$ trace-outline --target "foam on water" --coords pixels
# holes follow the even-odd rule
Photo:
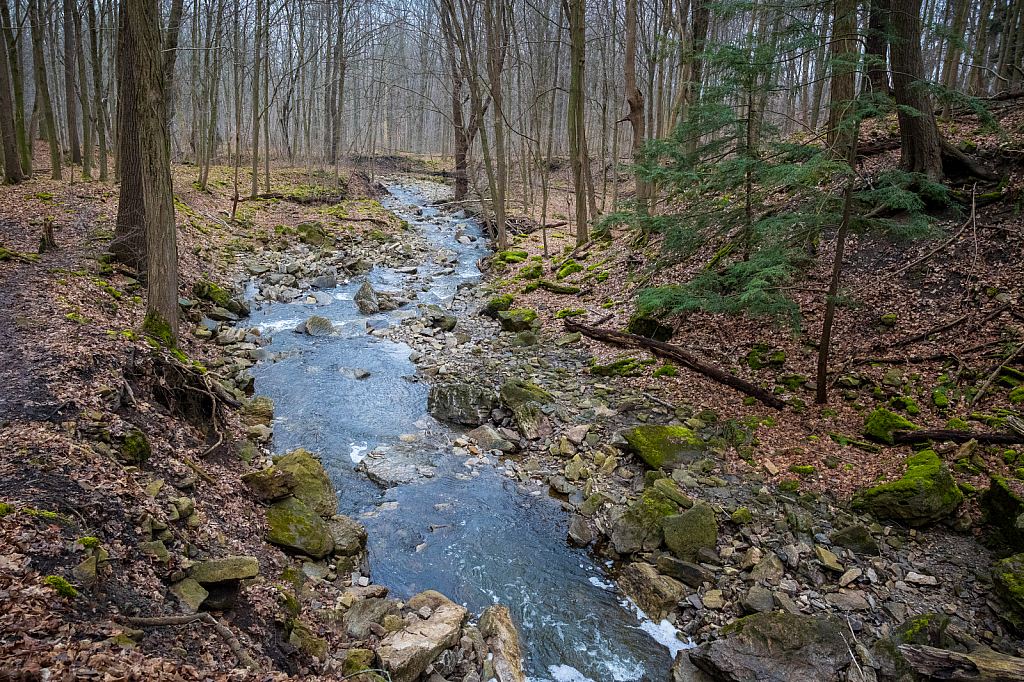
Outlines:
[[[286,318],[288,319],[278,320],[271,322],[267,322],[256,325],[256,328],[260,330],[261,334],[268,333],[274,333],[283,331],[293,329],[303,320],[299,318]]]

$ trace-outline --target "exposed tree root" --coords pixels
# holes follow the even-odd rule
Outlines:
[[[241,664],[259,673],[260,669],[255,661],[242,646],[230,629],[220,623],[209,613],[202,613],[188,616],[175,616],[151,618],[129,618],[128,623],[134,627],[141,628],[165,626],[184,625],[199,621],[211,626],[225,642]]]

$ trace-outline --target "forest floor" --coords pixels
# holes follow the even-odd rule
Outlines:
[[[217,435],[154,398],[152,381],[132,378],[152,349],[139,335],[146,291],[132,274],[103,262],[117,214],[117,184],[39,179],[0,190],[0,299],[0,532],[0,679],[65,679],[273,679],[238,668],[227,645],[200,625],[136,631],[125,617],[166,615],[173,600],[165,583],[182,565],[169,565],[138,551],[146,517],[165,518],[172,488],[194,500],[201,521],[197,528],[174,523],[170,545],[193,548],[197,555],[252,554],[277,577],[290,559],[262,542],[262,511],[238,478],[250,465],[234,455],[246,443],[246,425],[232,412],[220,412],[224,443],[203,458]],[[913,397],[919,414],[902,413],[920,427],[941,428],[956,417],[979,431],[997,427],[1011,405],[1008,386],[996,386],[972,407],[968,388],[984,381],[1023,341],[1024,223],[1019,214],[1024,183],[1019,111],[1006,108],[1003,123],[1010,138],[972,133],[976,123],[964,118],[945,130],[957,143],[966,138],[1008,179],[992,204],[934,216],[952,240],[902,245],[881,237],[851,237],[844,263],[844,299],[833,334],[830,384],[849,377],[848,387],[831,385],[828,405],[814,406],[811,383],[835,244],[823,238],[816,261],[792,290],[802,318],[798,329],[763,320],[697,313],[663,318],[673,329],[673,340],[705,360],[778,393],[790,406],[780,412],[745,400],[743,396],[683,367],[653,376],[662,365],[646,352],[581,341],[599,365],[634,357],[631,377],[609,377],[608,384],[640,389],[664,403],[759,425],[752,443],[723,450],[726,470],[764,472],[769,481],[798,480],[801,490],[847,497],[860,487],[898,476],[911,447],[858,448],[865,413],[896,398]],[[722,245],[710,242],[686,260],[666,266],[658,238],[642,243],[628,228],[612,227],[613,240],[576,248],[574,236],[563,227],[547,231],[549,253],[582,266],[559,282],[583,288],[579,296],[524,291],[518,273],[544,252],[539,231],[517,235],[511,248],[528,252],[523,263],[492,266],[492,288],[515,296],[515,307],[535,308],[549,330],[561,326],[560,310],[583,309],[576,321],[622,330],[633,315],[638,289],[683,281],[710,262]],[[291,169],[274,169],[274,190],[286,197],[239,203],[235,226],[228,226],[234,172],[215,166],[208,193],[194,188],[195,168],[175,165],[181,296],[188,298],[199,280],[224,281],[260,243],[260,232],[324,217],[320,208],[288,199],[313,195],[330,179]],[[280,677],[310,674],[311,657],[278,636],[283,584],[261,573],[227,622],[245,649]],[[358,232],[399,232],[400,226],[371,198],[373,181],[356,172],[347,173],[350,197],[338,219]],[[992,473],[1013,478],[1022,449],[980,448],[980,461],[954,474],[958,482],[982,488]],[[120,465],[113,456],[134,426],[147,431],[153,454],[144,467]],[[218,346],[195,338],[184,325],[181,349],[186,358],[214,371],[227,364]],[[109,554],[109,566],[97,582],[73,570],[86,560],[93,536]],[[571,213],[565,176],[556,177],[547,221],[561,221]],[[34,256],[45,216],[54,217],[58,250]],[[60,576],[80,585],[77,597],[64,596],[46,577]],[[338,596],[307,590],[298,595],[303,608]],[[898,160],[898,150],[871,157],[864,172]],[[868,138],[889,136],[888,123],[864,132]],[[790,473],[790,465],[812,465],[812,475]],[[558,269],[547,259],[543,278],[554,280]],[[948,396],[949,405],[938,407],[934,392]],[[388,171],[424,170],[399,163]]]

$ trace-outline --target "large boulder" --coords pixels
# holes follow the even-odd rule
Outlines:
[[[268,526],[267,541],[290,551],[318,559],[330,554],[334,548],[334,539],[328,527],[318,514],[295,497],[289,497],[274,503],[266,511]]]
[[[241,481],[260,499],[266,501],[271,501],[283,498],[292,494],[297,484],[295,477],[291,472],[273,466],[268,468],[244,474]]]
[[[744,618],[722,629],[720,638],[690,650],[689,658],[696,666],[714,679],[724,682],[791,682],[797,680],[813,680],[817,682],[839,682],[847,679],[843,671],[851,663],[850,650],[841,634],[848,629],[845,622],[829,614],[809,615],[778,613],[761,613]]]
[[[504,383],[500,390],[500,398],[502,403],[512,410],[529,402],[533,402],[543,405],[553,403],[555,399],[550,393],[531,383],[520,379],[513,379]]]
[[[235,580],[251,579],[257,577],[259,570],[259,563],[257,558],[252,556],[231,556],[222,558],[209,560],[195,564],[191,569],[190,576],[197,582],[204,585]]]
[[[396,602],[385,598],[369,598],[357,601],[345,612],[344,621],[347,633],[353,638],[361,640],[367,638],[372,632],[371,628],[372,624],[382,624],[387,615],[397,616],[400,611]]]
[[[689,428],[658,425],[644,425],[621,431],[620,435],[626,440],[626,449],[638,456],[652,469],[669,468],[692,462],[703,455],[707,448],[704,442]]]
[[[483,423],[489,418],[490,412],[498,406],[498,400],[493,391],[479,386],[464,383],[460,384],[434,385],[429,389],[427,407],[429,413],[439,420],[477,426]]]
[[[865,423],[861,433],[868,439],[894,446],[894,431],[900,430],[904,431],[917,429],[917,427],[906,419],[883,408],[879,408],[870,413],[865,419]]]
[[[338,506],[337,493],[321,463],[307,451],[300,448],[278,460],[274,467],[292,475],[295,481],[293,495],[321,516],[329,517],[337,513]]]
[[[511,619],[511,615],[505,606],[495,605],[486,609],[480,617],[478,628],[493,656],[492,661],[497,682],[526,682],[522,669],[518,633]]]
[[[330,335],[334,332],[334,328],[331,322],[326,318],[314,315],[307,319],[304,325],[304,331],[309,335],[317,337]]]
[[[933,450],[925,450],[908,458],[906,462],[906,471],[899,480],[866,490],[855,496],[852,502],[853,509],[860,513],[869,512],[881,519],[895,519],[913,527],[921,526],[941,520],[953,514],[963,501],[963,495],[951,476],[947,467]]]
[[[361,313],[365,315],[377,314],[380,310],[379,301],[375,292],[369,282],[364,282],[353,298]]]
[[[677,513],[679,507],[654,487],[645,491],[643,495],[627,508],[615,508],[610,515],[611,529],[611,542],[618,553],[626,555],[640,551],[652,551],[660,547],[665,537],[663,530],[665,519]]]
[[[700,503],[682,514],[665,517],[663,524],[663,531],[666,545],[678,558],[692,562],[696,561],[701,548],[715,549],[718,537],[718,527],[713,509],[705,503]]]
[[[1024,500],[1011,490],[1005,479],[998,476],[993,476],[989,488],[983,491],[980,497],[980,502],[989,522],[996,526],[1000,529],[1003,540],[1016,552],[1024,552]]]
[[[242,411],[244,423],[250,426],[260,424],[271,427],[273,423],[274,411],[274,404],[271,398],[264,396],[256,396],[251,401],[244,405]]]
[[[412,624],[403,629],[388,634],[381,642],[377,652],[381,668],[389,674],[392,682],[411,682],[420,676],[433,661],[446,649],[456,645],[459,641],[462,625],[468,611],[462,606],[450,603],[439,605],[428,618]]]
[[[517,444],[505,438],[497,431],[489,425],[483,425],[467,433],[467,436],[476,440],[479,447],[483,450],[499,450],[506,453],[514,453],[518,448]]]
[[[1002,560],[998,561],[992,566],[991,573],[996,592],[1002,599],[1008,608],[1001,610],[1000,616],[1010,624],[1018,634],[1024,635],[1024,553],[1014,555]]]
[[[334,554],[348,556],[355,555],[365,549],[368,536],[366,529],[356,521],[344,515],[334,515],[326,524],[335,542]]]
[[[539,328],[540,324],[536,311],[529,309],[519,309],[515,310],[501,311],[497,313],[497,317],[503,331],[517,333],[531,330],[535,328]]]
[[[619,584],[622,589],[652,621],[660,622],[667,614],[686,594],[685,588],[681,582],[668,576],[660,574],[655,567],[643,562],[636,562],[629,565],[620,576]]]

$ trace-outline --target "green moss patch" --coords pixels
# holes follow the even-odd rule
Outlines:
[[[864,436],[871,440],[894,445],[894,439],[893,432],[899,430],[918,430],[916,426],[904,418],[880,407],[867,416],[862,432]]]
[[[640,457],[650,468],[655,469],[691,462],[703,455],[707,448],[704,442],[689,428],[658,425],[645,425],[632,428],[621,432],[628,450]]]
[[[911,526],[919,526],[938,521],[951,515],[963,501],[963,494],[955,484],[946,466],[933,450],[925,450],[906,459],[906,471],[900,479],[866,490],[854,497],[851,505],[856,512],[872,512],[878,518],[902,520]]]
[[[625,358],[606,365],[592,364],[591,371],[592,375],[609,377],[613,376],[630,377],[635,377],[643,375],[643,368],[637,359],[633,358]]]
[[[59,576],[49,576],[44,579],[44,583],[54,587],[59,595],[68,599],[74,599],[78,594],[74,587],[63,578]]]
[[[678,369],[672,365],[667,364],[654,371],[653,376],[657,378],[658,377],[674,377],[679,376]]]

